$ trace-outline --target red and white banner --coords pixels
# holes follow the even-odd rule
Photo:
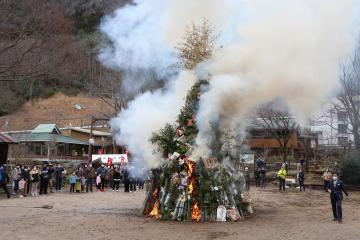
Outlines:
[[[128,162],[128,159],[127,154],[100,154],[102,155],[97,154],[93,154],[92,157],[92,161],[94,161],[100,159],[101,159],[101,162],[110,166],[114,164],[119,164],[123,165]]]

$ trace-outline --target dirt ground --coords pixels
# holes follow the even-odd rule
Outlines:
[[[0,197],[0,239],[14,240],[19,239],[49,240],[96,239],[126,239],[130,240],[141,239],[182,239],[236,239],[251,240],[272,239],[276,240],[287,239],[295,240],[299,239],[334,240],[360,240],[360,193],[352,193],[351,200],[343,203],[344,220],[343,224],[333,223],[328,193],[308,189],[305,193],[292,190],[281,194],[271,187],[263,190],[253,188],[252,195],[256,210],[256,214],[242,222],[234,223],[194,223],[162,222],[137,216],[143,200],[144,192],[140,191],[135,193],[111,192],[84,194],[55,193],[48,196],[7,199]],[[50,205],[53,209],[33,208],[43,206]]]

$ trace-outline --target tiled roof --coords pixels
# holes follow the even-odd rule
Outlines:
[[[0,133],[0,143],[16,143],[16,140],[10,136],[6,134],[2,133]]]
[[[28,134],[23,134],[16,136],[18,142],[51,142],[62,143],[73,144],[84,145],[88,145],[89,143],[75,139],[71,137],[57,134],[39,133],[32,133]]]
[[[61,134],[61,133],[57,126],[55,125],[57,124],[39,124],[36,128],[32,130],[32,133],[50,133]]]

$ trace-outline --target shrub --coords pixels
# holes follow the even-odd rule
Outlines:
[[[341,162],[340,160],[339,166],[341,170],[343,180],[348,184],[356,185],[360,186],[360,151],[354,151],[345,155]]]

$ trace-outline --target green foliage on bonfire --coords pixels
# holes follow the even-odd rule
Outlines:
[[[174,139],[176,135],[176,130],[175,126],[168,123],[169,124],[166,124],[164,128],[160,129],[158,133],[153,133],[152,139],[151,137],[150,142],[158,146],[158,151],[163,153],[166,154],[176,152],[177,148],[176,142],[174,142]]]

